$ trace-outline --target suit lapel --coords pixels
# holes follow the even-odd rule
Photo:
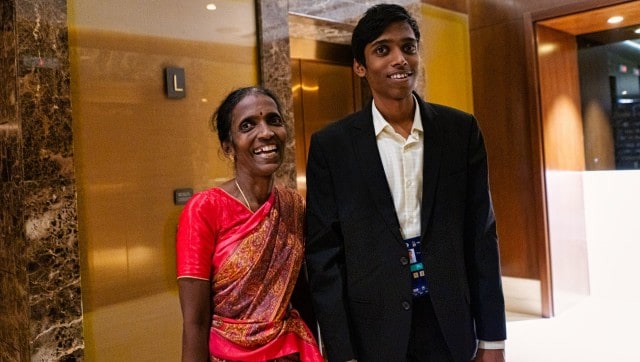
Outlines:
[[[442,155],[442,146],[440,131],[436,121],[437,114],[434,109],[424,102],[416,95],[419,102],[424,131],[424,150],[423,173],[423,191],[421,207],[421,232],[424,237],[433,209]]]
[[[371,110],[371,102],[362,111],[359,116],[355,119],[350,128],[353,137],[356,156],[368,188],[378,210],[382,215],[385,222],[398,241],[404,244],[400,231],[399,223],[395,212],[395,208],[380,156],[378,147],[376,141]]]

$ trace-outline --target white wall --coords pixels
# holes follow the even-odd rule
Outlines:
[[[583,183],[585,196],[584,200],[591,296],[620,298],[625,299],[640,298],[640,291],[638,280],[640,276],[640,268],[638,264],[640,257],[640,171],[593,171],[584,173]]]

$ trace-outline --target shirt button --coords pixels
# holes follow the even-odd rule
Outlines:
[[[402,265],[408,265],[409,261],[408,258],[403,256],[403,257],[400,258],[400,261]]]
[[[408,311],[409,309],[410,311],[411,306],[409,302],[407,301],[403,301],[402,304],[401,303],[403,309]]]

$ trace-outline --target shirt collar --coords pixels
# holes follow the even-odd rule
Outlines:
[[[375,105],[375,100],[372,103],[372,112],[374,128],[375,133],[376,137],[388,127],[391,131],[392,127],[386,120],[379,111]],[[423,127],[421,119],[420,109],[417,100],[414,94],[412,96],[414,100],[414,104],[416,104],[413,123],[411,133],[413,133],[416,131],[423,132]]]

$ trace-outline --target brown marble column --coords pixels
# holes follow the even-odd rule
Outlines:
[[[29,323],[28,288],[26,267],[27,263],[24,253],[24,239],[22,229],[23,215],[21,210],[23,193],[20,185],[12,181],[6,181],[7,171],[11,167],[9,159],[14,157],[16,151],[19,151],[19,142],[9,123],[2,123],[0,127],[0,156],[2,164],[2,181],[0,185],[0,254],[0,361],[28,361]]]
[[[69,74],[66,0],[45,1],[29,0],[8,0],[2,2],[0,9],[2,51],[0,57],[0,183],[2,208],[0,214],[0,297],[0,360],[14,361],[83,359],[82,315],[77,230],[77,210],[73,160]]]
[[[258,40],[260,75],[262,85],[274,91],[280,99],[285,110],[289,133],[290,135],[284,162],[277,175],[278,181],[292,188],[296,188],[295,145],[294,124],[292,103],[291,80],[291,73],[289,56],[290,52],[288,28],[288,0],[256,0],[256,23]]]
[[[0,6],[0,23],[1,27],[0,48],[0,248],[0,361],[29,361],[29,323],[28,290],[26,267],[27,262],[23,252],[24,246],[22,200],[22,190],[23,166],[21,161],[22,143],[17,113],[16,88],[17,90],[15,1],[1,1]]]

